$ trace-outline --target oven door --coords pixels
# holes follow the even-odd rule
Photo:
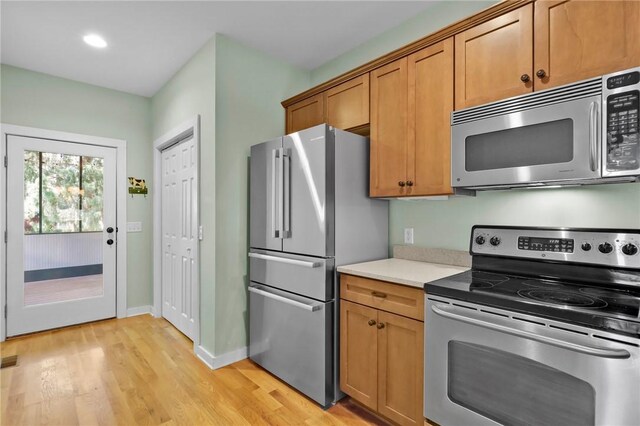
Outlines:
[[[425,354],[425,417],[442,425],[604,425],[629,426],[636,425],[640,416],[640,356],[637,342],[609,333],[599,333],[589,329],[517,314],[506,311],[444,299],[436,301],[428,297],[426,305]]]
[[[600,150],[600,134],[599,130],[601,95],[587,97],[543,106],[526,110],[463,122],[452,126],[452,187],[462,187],[521,186],[538,183],[542,184],[574,180],[588,180],[601,177]]]

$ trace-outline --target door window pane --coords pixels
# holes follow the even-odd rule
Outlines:
[[[465,140],[465,170],[470,171],[478,171],[537,165],[570,162],[573,158],[573,119],[564,119],[555,121],[469,136]]]
[[[40,233],[40,199],[39,195],[40,181],[40,167],[39,152],[31,151],[25,151],[24,162],[24,230],[25,234]]]
[[[103,158],[91,157],[82,156],[82,178],[81,182],[82,186],[81,197],[82,201],[81,206],[82,232],[97,232],[103,230],[102,210],[103,206]]]
[[[42,153],[42,233],[75,232],[80,232],[80,214],[79,210],[80,190],[80,156],[53,153]]]

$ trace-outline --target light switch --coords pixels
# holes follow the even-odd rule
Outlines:
[[[142,222],[128,222],[127,225],[127,232],[142,232]]]

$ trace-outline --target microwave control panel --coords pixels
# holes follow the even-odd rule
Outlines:
[[[606,78],[605,102],[606,108],[606,170],[611,171],[635,171],[640,170],[640,135],[639,131],[640,89],[640,71],[631,71]]]

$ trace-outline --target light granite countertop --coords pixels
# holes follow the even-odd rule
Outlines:
[[[353,275],[385,281],[419,288],[423,288],[425,283],[463,272],[471,269],[466,267],[394,258],[380,260],[355,264],[340,266],[337,268],[337,272]]]

